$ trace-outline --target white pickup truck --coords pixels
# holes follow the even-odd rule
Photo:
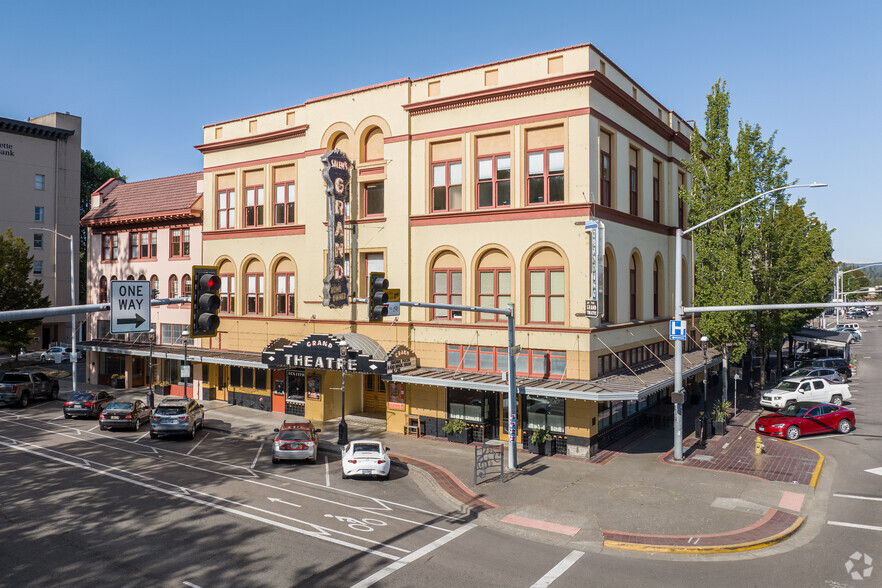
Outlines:
[[[776,387],[763,392],[760,401],[761,406],[770,410],[777,410],[796,402],[820,402],[841,405],[843,401],[851,399],[851,394],[847,384],[835,384],[823,378],[790,378],[780,381]]]

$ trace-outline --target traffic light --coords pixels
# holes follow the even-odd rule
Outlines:
[[[388,301],[388,296],[385,290],[389,287],[389,282],[384,276],[384,272],[370,272],[370,283],[368,303],[369,305],[369,322],[382,322],[383,317],[388,314],[388,308],[385,306]]]
[[[193,266],[193,283],[191,303],[191,314],[190,337],[210,337],[215,336],[220,322],[218,315],[220,304],[219,292],[221,281],[217,274],[219,268],[211,266]]]

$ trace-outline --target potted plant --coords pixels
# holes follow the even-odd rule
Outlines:
[[[443,427],[443,431],[447,434],[448,441],[459,443],[467,444],[471,442],[471,429],[466,426],[465,422],[459,419],[447,420]]]
[[[154,383],[154,394],[158,394],[167,395],[170,390],[170,382],[162,380],[164,381],[159,381]]]
[[[713,427],[713,431],[715,435],[722,435],[726,433],[726,426],[732,412],[732,405],[731,401],[719,399],[715,404],[712,411]]]
[[[115,373],[111,375],[111,387],[114,388],[120,389],[124,388],[125,382],[125,376]]]
[[[552,435],[547,429],[534,429],[529,440],[528,447],[529,452],[545,456],[552,455],[554,452],[554,444]]]

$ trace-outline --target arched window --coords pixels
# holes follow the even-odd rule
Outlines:
[[[378,127],[374,127],[364,134],[362,153],[362,162],[381,160],[384,158],[384,139],[382,131]]]
[[[192,293],[192,282],[191,278],[189,274],[185,274],[181,279],[182,292],[182,296],[187,298],[191,297]]]
[[[235,268],[231,262],[227,261],[220,266],[218,275],[221,281],[221,286],[219,292],[221,302],[219,312],[227,314],[234,314],[236,309],[235,304],[236,283],[235,276]]]
[[[152,275],[150,279],[151,291],[151,298],[155,298],[159,296],[159,279],[157,275]]]
[[[246,291],[246,314],[256,314],[260,315],[264,314],[265,275],[263,266],[260,262],[255,260],[249,263],[245,271]]]
[[[128,281],[134,281],[135,279],[134,275],[130,275],[125,279]]]
[[[477,306],[505,309],[512,300],[512,278],[511,263],[507,256],[498,250],[486,252],[481,258],[478,265],[477,288]],[[477,320],[482,321],[505,321],[506,319],[503,315],[480,313]]]
[[[274,313],[278,315],[295,315],[296,308],[295,303],[295,270],[293,261],[289,259],[284,259],[277,264],[274,274],[275,294],[275,302]]]
[[[101,276],[99,281],[98,303],[106,303],[108,300],[108,281],[106,276]]]
[[[615,307],[616,299],[616,286],[615,282],[616,278],[615,258],[613,253],[608,247],[604,253],[603,282],[603,313],[602,322],[607,323],[616,323],[616,311]]]
[[[431,299],[433,303],[445,304],[462,305],[463,287],[463,276],[462,267],[459,257],[448,251],[436,257],[433,264],[431,274]],[[462,320],[462,312],[457,310],[450,311],[443,309],[432,309],[431,319],[450,320]]]
[[[178,279],[175,275],[171,275],[169,279],[169,297],[172,298],[178,297],[179,293],[178,286]]]
[[[636,252],[630,257],[629,270],[629,320],[638,320],[638,304],[640,280],[639,279],[639,268],[640,264]]]
[[[653,273],[653,316],[657,317],[661,316],[663,304],[661,290],[662,292],[662,264],[661,259],[657,257],[654,262]]]
[[[532,255],[528,264],[528,322],[534,323],[561,324],[565,323],[565,273],[563,260],[558,252],[550,248],[543,248]]]
[[[349,137],[344,133],[338,133],[332,138],[330,146],[331,150],[337,149],[343,152],[348,154],[349,150]]]

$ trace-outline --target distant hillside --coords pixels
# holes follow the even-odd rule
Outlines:
[[[882,262],[877,262],[880,264],[873,267],[869,267],[861,270],[868,278],[873,285],[882,285]],[[843,266],[854,267],[859,267],[863,265],[870,265],[868,264],[854,264],[846,262],[841,262]]]

